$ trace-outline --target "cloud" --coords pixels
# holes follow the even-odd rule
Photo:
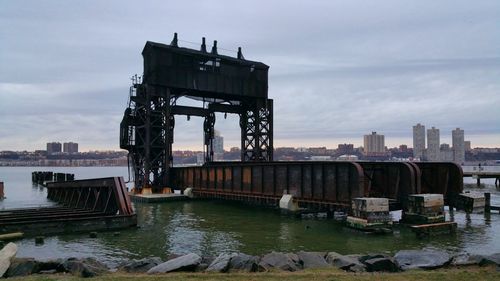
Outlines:
[[[174,32],[179,32],[180,45],[197,49],[203,35],[210,42],[217,38],[222,53],[234,56],[241,45],[246,58],[270,64],[269,96],[275,100],[275,145],[335,147],[338,142],[361,144],[362,135],[374,131],[385,134],[387,145],[393,146],[403,142],[411,145],[411,126],[418,122],[440,128],[444,136],[455,127],[462,127],[478,146],[500,146],[500,118],[498,114],[500,82],[500,37],[491,35],[497,33],[500,4],[494,1],[474,3],[467,1],[400,1],[386,0],[373,2],[359,1],[258,1],[246,2],[220,1],[215,5],[209,1],[145,1],[140,4],[130,1],[86,1],[82,2],[50,1],[3,1],[0,15],[0,149],[43,149],[45,141],[77,141],[83,149],[118,149],[118,127],[127,99],[131,75],[142,72],[142,48],[147,40],[169,43]],[[188,122],[179,117],[176,123],[175,148],[202,148],[202,121],[195,118]],[[217,115],[216,127],[226,137],[228,146],[239,146],[238,118],[232,115],[227,119]]]

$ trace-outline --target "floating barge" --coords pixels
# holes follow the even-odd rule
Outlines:
[[[26,236],[47,235],[83,232],[112,230],[121,229],[137,225],[137,218],[132,208],[125,184],[122,177],[105,178],[49,183],[47,187],[49,199],[58,203],[57,206],[25,209],[15,209],[0,211],[0,233],[23,232]]]

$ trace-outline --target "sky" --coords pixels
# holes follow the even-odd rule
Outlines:
[[[465,139],[471,141],[473,147],[500,147],[500,1],[421,0],[415,1],[355,1],[202,1],[48,1],[0,0],[0,150],[26,150],[45,149],[45,142],[78,142],[81,150],[119,150],[119,124],[127,104],[131,75],[143,73],[141,52],[146,40],[170,44],[174,32],[179,32],[179,46],[198,49],[203,36],[207,38],[208,48],[217,39],[220,53],[235,56],[238,47],[242,47],[245,58],[269,64],[269,97],[274,99],[274,145],[301,147],[323,146],[334,148],[340,143],[362,144],[363,136],[374,131],[385,136],[386,146],[412,145],[412,126],[419,123],[440,129],[442,143],[451,143],[451,131],[458,126],[465,130]],[[174,149],[203,150],[203,120],[193,117],[189,122],[183,117],[176,117]],[[240,146],[238,116],[217,114],[215,127],[225,138],[225,148]]]

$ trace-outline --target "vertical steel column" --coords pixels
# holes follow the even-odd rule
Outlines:
[[[251,104],[243,104],[244,110],[240,117],[241,139],[241,161],[273,161],[273,123],[272,106],[273,104],[271,99],[267,99],[265,100],[258,100]]]
[[[205,153],[205,162],[211,162],[214,160],[213,143],[215,135],[214,124],[215,126],[215,114],[214,112],[210,112],[206,117],[205,115],[204,126],[204,143],[206,148]]]

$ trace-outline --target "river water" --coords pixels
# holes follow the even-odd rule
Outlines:
[[[282,215],[277,210],[219,201],[185,201],[154,204],[133,204],[138,216],[139,227],[120,231],[120,235],[116,236],[111,232],[99,234],[97,238],[89,238],[88,234],[48,236],[43,245],[35,245],[33,238],[16,241],[19,247],[18,256],[45,259],[76,257],[93,257],[113,267],[128,259],[156,256],[166,259],[169,255],[193,252],[205,256],[212,256],[220,253],[237,251],[257,255],[273,251],[334,251],[344,254],[354,254],[379,252],[392,253],[402,249],[438,248],[452,253],[465,252],[476,254],[488,254],[500,252],[500,213],[467,215],[462,212],[447,213],[447,217],[459,222],[457,234],[432,237],[427,239],[418,239],[408,228],[396,227],[393,234],[385,235],[372,235],[351,230],[330,219],[312,218],[304,218],[300,219]],[[46,199],[46,189],[31,185],[31,172],[40,170],[57,172],[74,173],[76,179],[117,176],[128,177],[126,167],[0,167],[0,181],[4,181],[6,198],[0,202],[0,209],[46,206],[53,204]],[[494,180],[482,180],[484,187],[476,188],[473,180],[465,178],[466,190],[492,193],[492,205],[500,205],[500,191],[494,187]],[[393,217],[399,217],[399,213],[395,212]]]

